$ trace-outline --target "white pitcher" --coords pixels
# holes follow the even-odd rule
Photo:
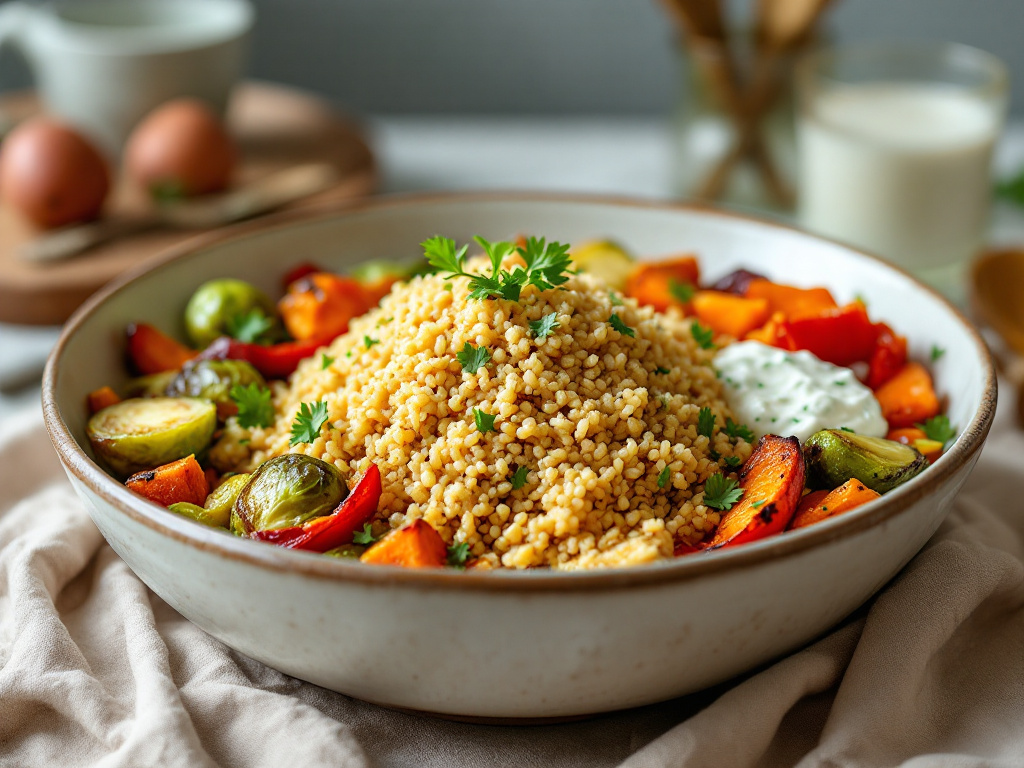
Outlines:
[[[145,114],[168,99],[183,96],[200,97],[218,111],[224,111],[231,88],[242,74],[248,38],[255,14],[247,0],[79,0],[41,5],[13,1],[0,7],[0,46],[8,41],[19,47],[27,59],[47,110],[83,131],[113,156],[118,153],[132,128]]]

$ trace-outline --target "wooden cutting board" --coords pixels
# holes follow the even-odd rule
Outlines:
[[[290,209],[325,209],[373,193],[377,180],[374,158],[358,127],[312,95],[282,86],[251,82],[238,86],[228,110],[227,124],[240,149],[241,159],[233,184],[242,185],[283,169],[306,162],[328,162],[337,168],[340,180],[332,188],[289,205]],[[117,239],[66,261],[47,264],[31,264],[18,258],[18,248],[38,234],[31,224],[0,202],[0,322],[31,324],[61,324],[94,291],[124,271],[137,266],[204,230],[150,230]],[[104,217],[121,219],[139,217],[148,205],[140,193],[122,179],[106,202]],[[0,96],[0,114],[17,119],[39,112],[42,107],[32,92]]]

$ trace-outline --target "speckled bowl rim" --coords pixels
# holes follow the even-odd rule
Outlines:
[[[513,593],[604,591],[659,586],[699,579],[726,571],[754,568],[775,559],[795,556],[834,541],[853,536],[900,514],[933,493],[936,486],[969,463],[982,447],[994,419],[997,396],[995,368],[986,344],[960,311],[937,292],[914,279],[910,274],[867,252],[772,221],[700,205],[610,196],[516,192],[466,192],[394,195],[360,201],[326,212],[287,213],[198,236],[166,252],[163,256],[115,280],[88,299],[66,323],[46,363],[42,387],[44,421],[54,447],[68,471],[86,487],[134,521],[183,544],[256,567],[332,581],[427,590],[466,590]],[[644,566],[565,573],[548,571],[456,571],[449,569],[407,569],[391,566],[373,566],[284,549],[239,538],[200,526],[132,493],[98,466],[75,440],[61,416],[56,391],[62,356],[70,339],[106,300],[132,288],[140,278],[167,268],[182,257],[211,246],[286,228],[375,210],[408,208],[426,204],[474,203],[483,201],[585,204],[685,212],[745,221],[794,233],[810,239],[833,244],[910,279],[919,290],[939,301],[964,327],[983,366],[984,389],[979,408],[952,447],[936,464],[936,471],[917,478],[858,511],[815,526],[741,546]]]

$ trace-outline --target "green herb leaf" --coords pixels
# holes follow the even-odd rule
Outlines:
[[[437,270],[458,275],[463,273],[463,266],[468,244],[458,249],[453,239],[436,236],[421,243],[426,261]]]
[[[475,408],[473,410],[475,424],[478,431],[482,433],[486,433],[490,431],[497,431],[494,426],[497,415],[491,415],[479,409]]]
[[[619,306],[623,305],[622,299],[614,292],[610,292],[609,296],[610,298],[610,303],[614,306]]]
[[[461,350],[456,355],[459,362],[465,372],[471,374],[476,374],[479,369],[487,365],[491,359],[491,354],[487,348],[483,347],[475,347],[467,341]]]
[[[854,430],[845,426],[840,426],[839,430],[844,432],[856,434]]]
[[[530,236],[527,240],[526,247],[516,248],[526,264],[529,283],[541,290],[545,290],[565,283],[569,277],[567,273],[571,262],[569,254],[569,245],[556,242],[546,243],[544,238],[538,239]]]
[[[237,417],[238,424],[244,428],[267,427],[272,424],[274,414],[271,402],[271,390],[254,382],[246,386],[234,385],[229,392],[229,396],[238,408]]]
[[[529,470],[524,466],[519,466],[511,478],[511,484],[514,490],[521,489],[527,482]]]
[[[258,343],[266,341],[265,336],[274,326],[274,321],[266,315],[261,308],[254,308],[240,315],[236,315],[228,318],[225,324],[226,331],[231,337],[246,343]]]
[[[304,443],[311,443],[319,436],[321,429],[328,419],[328,413],[327,404],[321,400],[313,404],[302,402],[291,429],[290,445],[293,446]]]
[[[713,432],[716,422],[716,416],[709,407],[702,407],[699,412],[698,417],[698,434],[706,437],[710,440],[713,436]]]
[[[336,358],[329,356],[325,353],[323,353],[321,359],[321,370],[326,370],[334,362]]]
[[[532,334],[537,340],[542,340],[552,333],[554,329],[559,327],[557,313],[552,312],[537,320],[529,323]]]
[[[731,418],[727,418],[725,428],[726,435],[733,439],[739,438],[748,443],[753,443],[755,439],[755,434],[745,425],[734,422]]]
[[[363,340],[364,345],[367,350],[376,344],[380,344],[380,341],[372,338],[367,335],[364,335]]]
[[[669,292],[674,299],[680,303],[685,304],[691,301],[695,293],[695,289],[693,285],[687,282],[682,282],[673,278],[669,280]]]
[[[954,439],[957,435],[957,429],[950,422],[948,416],[944,415],[939,415],[929,419],[922,424],[916,424],[916,426],[924,431],[928,439],[945,444]]]
[[[762,506],[766,503],[766,500],[762,499],[752,502],[751,506],[756,509],[761,507]]]
[[[624,323],[619,316],[614,312],[609,319],[609,323],[615,330],[624,335],[631,337],[635,337],[635,330]]]
[[[358,531],[353,534],[353,543],[361,545],[368,545],[374,543],[376,540],[372,532],[372,527],[370,523],[364,523],[362,531]]]
[[[447,552],[447,564],[452,567],[457,568],[464,568],[470,556],[470,550],[469,545],[465,542],[458,542],[448,547]]]
[[[671,472],[670,468],[667,464],[661,471],[658,476],[657,480],[657,484],[660,489],[662,489],[669,483]]]
[[[655,370],[655,374],[668,374],[672,371],[669,369],[661,366],[657,366]]]
[[[932,345],[930,353],[930,358],[932,362],[936,362],[945,354],[946,350],[942,348],[937,345]]]
[[[698,321],[694,321],[690,328],[693,338],[702,349],[709,350],[714,348],[713,338],[714,334],[712,329],[703,327]]]
[[[1011,178],[998,182],[995,190],[997,196],[1019,206],[1024,206],[1024,170],[1017,175]]]
[[[501,270],[501,265],[505,258],[514,252],[516,249],[513,243],[503,241],[495,243],[491,243],[479,235],[473,238],[484,250],[490,261],[493,274],[497,275]]]
[[[726,511],[739,501],[743,494],[743,490],[738,487],[737,481],[726,477],[720,474],[715,474],[707,479],[704,489],[704,505],[721,511]]]
[[[742,465],[742,460],[737,456],[729,456],[724,459],[724,463],[731,468],[736,468]]]

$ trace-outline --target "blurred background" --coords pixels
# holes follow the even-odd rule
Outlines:
[[[478,0],[252,0],[258,14],[249,71],[252,76],[311,89],[360,114],[457,113],[503,114],[662,115],[670,113],[680,88],[673,27],[656,0],[515,0],[511,2],[482,2]],[[829,34],[839,41],[885,38],[953,40],[982,48],[1003,59],[1009,66],[1013,88],[1011,110],[1019,115],[1024,108],[1024,47],[1019,43],[1024,24],[1024,2],[1017,0],[849,0],[837,3],[825,22]],[[0,54],[0,91],[25,86],[30,82],[26,67],[9,48]],[[730,8],[740,19],[749,12],[749,2],[730,2]]]

